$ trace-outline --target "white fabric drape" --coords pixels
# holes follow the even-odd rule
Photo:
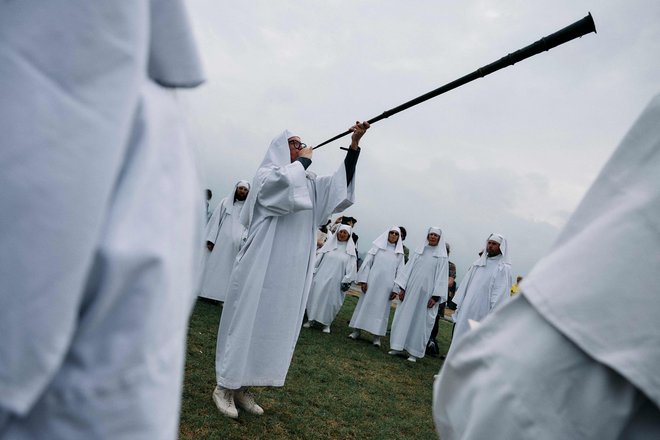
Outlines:
[[[197,85],[202,79],[180,1],[91,2],[54,0],[45,2],[3,2],[0,8],[0,133],[0,243],[0,436],[4,438],[175,439],[177,435],[187,321],[194,297],[195,272],[201,238],[203,203],[193,161],[186,142],[174,94],[153,81],[173,87]]]

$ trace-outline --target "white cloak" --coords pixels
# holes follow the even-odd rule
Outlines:
[[[51,0],[44,2],[3,2],[0,8],[0,134],[0,336],[0,437],[10,439],[173,439],[177,437],[187,322],[194,298],[194,271],[201,239],[203,201],[191,153],[186,144],[174,92],[156,84],[187,87],[201,81],[181,1],[100,2]]]
[[[207,224],[205,241],[215,244],[213,251],[209,251],[205,244],[203,250],[205,257],[201,286],[199,296],[224,302],[226,298],[230,277],[236,257],[240,249],[245,232],[245,228],[240,220],[240,214],[245,201],[234,201],[232,196],[223,199],[216,208],[211,218]],[[232,209],[227,209],[230,204]]]
[[[448,356],[434,385],[433,412],[437,430],[443,440],[459,440],[498,439],[517,440],[594,439],[643,440],[660,438],[660,412],[655,405],[629,382],[615,371],[593,359],[566,338],[532,307],[525,296],[517,295],[508,305],[499,309],[485,320],[482,325],[466,334],[457,349]]]
[[[390,311],[390,294],[396,290],[394,280],[396,276],[402,274],[405,266],[403,253],[395,253],[395,244],[389,244],[385,250],[374,246],[368,253],[360,268],[357,281],[368,283],[367,292],[361,294],[349,325],[352,328],[365,330],[375,335],[382,336],[386,334]]]
[[[470,332],[447,359],[436,383],[434,393],[434,413],[437,427],[443,439],[484,438],[482,427],[495,427],[497,431],[488,431],[488,437],[514,439],[543,438],[660,439],[660,321],[657,316],[660,309],[657,281],[660,266],[660,98],[658,94],[631,128],[561,232],[551,252],[536,265],[521,284],[521,294],[487,318],[477,330]]]
[[[459,290],[453,300],[458,305],[453,317],[455,324],[450,352],[470,328],[467,320],[481,321],[503,301],[509,298],[509,290],[512,284],[512,277],[509,264],[501,264],[504,257],[500,255],[477,260],[470,268],[459,285]],[[478,265],[482,260],[486,265]]]
[[[283,386],[300,330],[313,274],[316,245],[316,229],[332,214],[344,210],[353,203],[355,176],[347,188],[345,167],[343,162],[334,175],[319,177],[305,170],[299,161],[283,165],[289,158],[287,139],[292,135],[287,130],[273,141],[265,159],[257,173],[241,217],[249,225],[247,240],[237,257],[219,327],[216,354],[216,372],[217,384],[225,388],[236,389],[242,386]],[[272,151],[279,146],[281,151]]]
[[[350,255],[346,252],[347,242],[338,242],[336,249],[318,254],[315,271],[306,307],[308,320],[317,322],[326,325],[331,325],[342,306],[345,298],[345,292],[340,289],[342,283],[351,283],[355,278],[357,270],[356,255]],[[352,239],[349,234],[348,240],[352,243]]]
[[[446,256],[440,256],[435,248],[445,247],[444,240],[436,247],[425,246],[421,254],[416,251],[406,265],[402,275],[396,279],[396,284],[405,290],[404,300],[397,306],[392,324],[390,339],[390,348],[394,350],[406,350],[410,355],[420,358],[424,357],[426,346],[432,330],[438,310],[439,304],[446,301],[448,286],[448,260]],[[439,296],[440,300],[431,308],[426,307],[431,296]]]

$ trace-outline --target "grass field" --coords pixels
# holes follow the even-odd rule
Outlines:
[[[361,340],[354,341],[347,338],[349,331],[347,323],[357,303],[357,298],[348,295],[343,307],[333,324],[331,334],[323,334],[319,328],[302,329],[285,385],[281,388],[253,388],[256,399],[267,412],[262,416],[254,416],[241,412],[237,420],[228,419],[218,412],[210,396],[215,385],[214,361],[216,334],[222,307],[218,304],[202,300],[198,301],[190,321],[180,432],[181,439],[422,439],[437,439],[432,419],[432,391],[433,375],[437,374],[442,362],[439,358],[427,356],[416,363],[409,362],[404,358],[387,355],[389,339],[383,338],[383,347],[372,347],[370,335],[363,333]],[[438,339],[443,352],[447,351],[450,325],[442,320]]]

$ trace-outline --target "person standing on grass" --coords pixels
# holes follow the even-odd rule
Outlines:
[[[419,358],[424,357],[427,344],[438,310],[439,303],[446,301],[448,286],[448,258],[442,230],[438,227],[430,227],[424,244],[418,247],[405,267],[403,273],[396,278],[395,283],[400,289],[399,297],[402,302],[397,307],[393,320],[390,338],[390,355],[402,355],[405,349],[409,356],[407,360],[414,362]]]
[[[235,259],[244,238],[245,228],[240,221],[240,214],[249,193],[250,183],[243,180],[237,183],[230,194],[219,203],[206,227],[206,245],[203,251],[205,258],[200,292],[200,296],[224,302],[226,298],[231,273]]]
[[[468,320],[481,321],[504,301],[510,298],[509,291],[512,284],[511,265],[507,239],[500,234],[491,234],[486,241],[485,251],[480,256],[472,265],[464,277],[453,300],[458,305],[453,317],[455,324],[450,351],[470,329]]]
[[[357,270],[355,246],[351,236],[351,227],[347,225],[341,225],[336,233],[330,237],[322,248],[317,252],[317,256],[312,284],[307,303],[307,313],[308,321],[302,326],[307,329],[315,322],[322,324],[324,333],[330,333],[330,327],[342,306],[345,298],[345,294],[354,280]]]
[[[404,267],[404,255],[400,228],[393,226],[374,240],[372,248],[368,252],[365,260],[362,264],[357,279],[362,291],[349,325],[354,330],[348,337],[352,339],[358,339],[361,330],[369,331],[373,336],[373,345],[380,347],[381,343],[381,337],[386,334],[389,318],[391,301],[396,297],[394,281],[397,275],[402,274]]]
[[[310,165],[313,150],[302,143],[301,138],[286,130],[273,140],[257,172],[241,215],[241,221],[247,229],[247,240],[237,256],[219,326],[216,353],[216,387],[211,395],[219,411],[224,415],[235,419],[238,415],[236,405],[254,414],[262,414],[263,410],[245,388],[251,386],[283,386],[300,330],[313,274],[316,245],[316,230],[332,213],[341,212],[354,202],[354,173],[360,151],[359,142],[369,127],[367,121],[353,125],[351,144],[343,163],[333,175],[320,177],[307,170]]]

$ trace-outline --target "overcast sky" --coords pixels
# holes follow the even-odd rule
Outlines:
[[[391,225],[405,225],[409,234],[406,243],[412,250],[421,243],[429,226],[441,226],[461,278],[491,232],[499,232],[508,237],[514,274],[525,274],[552,246],[554,239],[620,140],[652,96],[660,91],[660,3],[656,0],[612,0],[462,1],[458,2],[373,0],[357,1],[248,1],[188,0],[189,10],[209,80],[202,88],[180,94],[204,187],[214,190],[213,206],[229,193],[238,179],[252,179],[271,139],[287,128],[301,135],[303,141],[313,146],[347,129],[357,119],[364,120],[469,73],[562,28],[592,12],[598,31],[502,70],[375,124],[360,143],[363,148],[356,175],[357,201],[346,213],[358,219],[359,251],[367,252],[372,240]],[[349,143],[348,137],[315,150],[311,169],[319,174],[332,173],[341,163],[345,153],[338,148]]]

